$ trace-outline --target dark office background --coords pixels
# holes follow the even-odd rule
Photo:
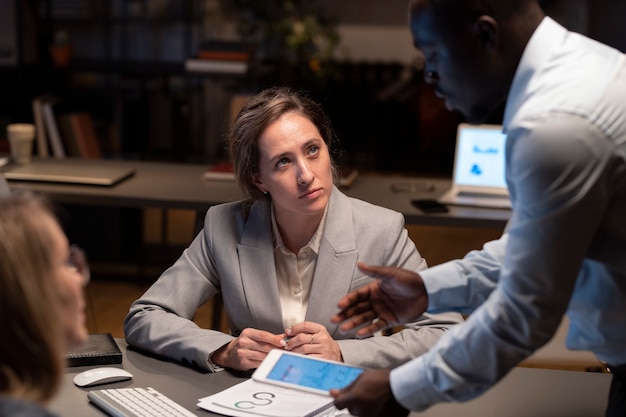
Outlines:
[[[407,0],[292,0],[296,4],[317,16],[326,16],[329,29],[343,26],[390,29],[405,34],[407,46],[408,56],[401,60],[353,57],[339,46],[323,77],[310,75],[300,61],[272,62],[252,68],[246,76],[191,74],[184,70],[184,59],[196,56],[203,41],[221,38],[244,20],[233,23],[234,7],[252,3],[244,0],[0,0],[0,154],[7,154],[6,125],[15,122],[33,122],[32,99],[48,93],[59,98],[58,111],[90,113],[105,157],[210,164],[224,159],[224,140],[231,116],[231,100],[269,85],[287,84],[304,89],[321,102],[330,115],[341,144],[340,165],[381,172],[423,175],[450,176],[456,127],[463,117],[447,111],[422,79],[418,53],[411,47],[406,14]],[[139,209],[113,209],[78,205],[61,207],[61,217],[71,240],[85,245],[92,260],[149,264],[154,258],[166,266],[181,252],[164,244],[146,245],[146,214]],[[626,2],[619,0],[544,0],[545,11],[566,26],[626,51],[626,40],[621,26],[626,14]],[[54,62],[50,46],[73,46],[69,63]],[[256,5],[263,4],[278,8],[284,0],[250,0]],[[261,15],[248,13],[247,18],[263,19]],[[495,114],[492,123],[499,123],[501,115]],[[375,58],[380,51],[367,51]]]
[[[8,122],[32,122],[32,98],[51,92],[62,98],[62,109],[87,111],[92,114],[106,157],[210,163],[224,158],[223,142],[230,116],[230,99],[237,94],[246,94],[275,83],[287,83],[306,90],[322,103],[334,122],[343,150],[340,163],[385,171],[450,175],[455,127],[461,120],[460,115],[447,112],[422,81],[420,69],[408,62],[341,60],[332,63],[332,73],[321,80],[303,76],[298,78],[296,68],[252,71],[245,77],[195,75],[184,72],[182,61],[196,54],[202,40],[220,37],[219,30],[231,15],[218,13],[220,7],[227,9],[246,1],[200,0],[169,1],[165,0],[114,0],[91,2],[76,0],[0,0],[0,19],[12,19],[6,11],[13,8],[16,16],[11,24],[0,24],[0,58],[5,59],[0,67],[0,144]],[[622,49],[626,44],[620,25],[626,13],[625,2],[614,0],[545,0],[543,4],[549,13],[567,26]],[[386,27],[406,26],[406,1],[347,0],[339,1],[324,0],[317,3],[332,25],[372,25]],[[70,64],[61,68],[52,61],[49,47],[66,41],[74,46]],[[12,45],[16,50],[16,62],[7,64],[6,57]],[[492,122],[499,122],[497,114]]]

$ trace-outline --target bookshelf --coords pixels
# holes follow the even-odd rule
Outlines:
[[[37,122],[33,104],[36,98],[51,94],[57,96],[75,112],[83,112],[92,115],[94,128],[102,142],[102,155],[123,158],[185,162],[210,162],[222,152],[221,139],[228,125],[229,98],[249,81],[248,62],[217,62],[221,67],[206,69],[207,62],[196,62],[200,40],[206,37],[206,6],[203,0],[110,0],[99,2],[89,2],[78,0],[15,0],[15,4],[30,11],[36,22],[37,31],[28,34],[37,45],[37,58],[34,62],[7,69],[0,66],[1,86],[7,86],[11,98],[0,102],[0,128],[11,122]],[[63,61],[54,58],[52,47],[66,47],[71,55]],[[63,126],[69,122],[58,123],[60,135]],[[15,97],[20,100],[19,106],[15,105]]]
[[[431,104],[429,96],[421,96],[420,74],[413,70],[410,75],[417,83],[408,82],[390,94],[391,89],[407,68],[403,63],[340,61],[334,66],[336,73],[323,81],[299,78],[296,68],[281,62],[260,66],[254,58],[247,64],[232,58],[218,61],[221,68],[206,69],[214,63],[201,57],[203,39],[219,39],[222,22],[217,22],[204,0],[106,0],[98,2],[79,0],[25,0],[36,12],[39,61],[35,64],[12,71],[12,81],[7,76],[0,83],[13,89],[4,109],[0,109],[0,117],[13,111],[15,97],[19,97],[21,118],[13,121],[33,122],[32,99],[51,92],[74,104],[74,111],[90,112],[105,156],[136,159],[208,163],[217,162],[225,156],[223,140],[230,122],[230,106],[233,96],[249,94],[263,87],[283,83],[305,90],[325,107],[337,131],[347,165],[373,169],[411,172],[417,166],[441,172],[450,171],[456,117],[440,117],[438,103]],[[439,128],[434,132],[445,137],[442,146],[420,141],[419,136],[431,136],[433,131],[422,133],[425,122],[447,128],[442,132]],[[68,62],[60,64],[51,58],[49,45],[71,45],[72,54]],[[436,123],[429,122],[436,110]]]

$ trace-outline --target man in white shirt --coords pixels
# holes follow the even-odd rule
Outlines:
[[[512,368],[548,341],[566,313],[571,323],[566,343],[568,348],[590,350],[612,370],[613,378],[606,416],[626,416],[626,57],[616,50],[566,30],[544,14],[536,0],[413,0],[410,7],[411,29],[415,45],[425,54],[425,78],[446,101],[447,108],[460,110],[471,123],[482,123],[506,100],[503,128],[508,137],[506,175],[513,207],[512,217],[502,238],[460,259],[419,272],[362,265],[361,270],[381,279],[343,298],[338,305],[343,310],[332,319],[346,331],[367,323],[357,334],[362,335],[407,321],[426,310],[432,312],[451,310],[472,314],[467,321],[449,332],[427,353],[395,369],[366,372],[351,387],[333,392],[336,405],[360,416],[405,415],[411,410],[421,411],[438,402],[467,400],[478,396],[500,380]]]

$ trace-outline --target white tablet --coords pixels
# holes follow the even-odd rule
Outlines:
[[[251,377],[255,380],[320,394],[329,395],[329,390],[335,388],[342,388],[350,384],[365,369],[343,363],[308,356],[278,349],[273,349],[267,356]]]

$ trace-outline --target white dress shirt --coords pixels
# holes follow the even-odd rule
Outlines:
[[[288,249],[284,244],[276,222],[274,210],[272,205],[271,215],[272,219],[272,231],[274,239],[274,255],[279,295],[281,304],[283,325],[286,329],[296,324],[304,322],[308,305],[310,292],[318,256],[321,238],[325,222],[326,210],[314,234],[308,243],[295,254]]]
[[[601,360],[614,365],[626,364],[626,58],[620,52],[565,29],[549,18],[545,18],[528,43],[516,73],[505,108],[504,131],[508,134],[506,172],[514,213],[502,239],[486,244],[483,250],[470,253],[462,260],[449,262],[421,272],[429,295],[429,312],[453,309],[471,314],[465,324],[451,329],[431,351],[391,372],[391,386],[395,397],[408,409],[422,410],[437,402],[466,400],[481,394],[500,379],[514,366],[548,341],[556,330],[564,314],[568,315],[571,323],[566,342],[567,348],[591,350]]]

